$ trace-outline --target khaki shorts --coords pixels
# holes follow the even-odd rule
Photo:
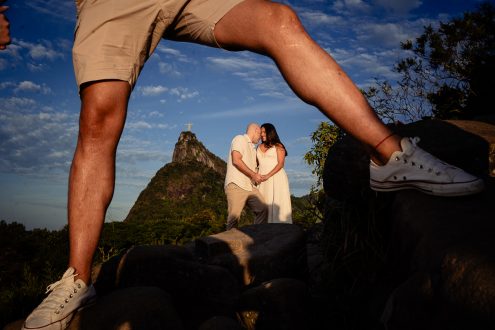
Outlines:
[[[244,0],[76,0],[78,14],[73,51],[73,63],[78,86],[86,82],[111,79],[127,81],[133,88],[145,62],[151,55],[162,38],[174,40],[186,41],[218,47],[213,31],[216,23],[232,8]]]

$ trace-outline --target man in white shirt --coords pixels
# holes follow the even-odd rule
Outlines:
[[[227,164],[227,171],[225,181],[225,191],[228,203],[228,207],[227,230],[237,227],[240,216],[243,209],[246,204],[251,208],[255,215],[254,224],[267,223],[268,209],[261,194],[255,185],[258,185],[262,180],[260,174],[256,172],[257,163],[256,160],[256,144],[260,141],[261,129],[259,125],[255,123],[250,123],[246,130],[246,134],[235,136],[232,141]]]

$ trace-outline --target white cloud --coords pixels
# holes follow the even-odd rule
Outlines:
[[[160,53],[164,54],[174,59],[183,62],[190,62],[190,61],[187,56],[180,52],[179,50],[163,46],[162,44],[159,44],[156,50],[159,54]]]
[[[51,93],[51,89],[47,86],[45,84],[41,85],[35,83],[30,81],[21,81],[14,90],[14,92],[32,92],[45,94],[49,94]]]
[[[165,163],[169,158],[166,153],[162,151],[152,150],[140,148],[119,148],[117,155],[118,163],[123,162],[127,163],[134,164],[138,162],[151,161],[159,161]],[[134,175],[131,176],[134,177]]]
[[[369,75],[373,77],[377,77],[390,79],[396,77],[396,75],[392,70],[393,64],[392,62],[395,58],[393,51],[375,52],[371,52],[364,49],[358,49],[354,50],[348,49],[336,49],[330,53],[342,67],[347,71],[353,70],[353,80],[357,80],[357,78]]]
[[[374,0],[375,3],[381,6],[386,9],[396,13],[399,14],[405,14],[412,10],[421,6],[422,2],[421,0]]]
[[[17,44],[18,40],[15,38],[13,38],[12,44],[10,44],[7,48],[7,49],[2,51],[2,54],[7,55],[16,59],[21,59],[20,52],[22,49],[22,47],[18,45]]]
[[[147,122],[143,121],[139,121],[135,122],[131,122],[126,124],[126,127],[129,129],[149,129],[153,128],[153,126]]]
[[[17,85],[15,83],[11,82],[4,82],[0,83],[0,90],[3,89],[13,88]]]
[[[263,96],[277,98],[284,98],[292,95],[286,83],[281,76],[277,67],[273,63],[259,57],[257,57],[257,60],[238,56],[240,57],[218,58],[214,57],[210,57],[206,60],[215,66],[216,66],[224,70],[231,71],[234,75],[239,77],[255,90],[260,91],[260,96]]]
[[[288,176],[291,193],[297,196],[300,196],[308,194],[312,185],[316,184],[317,180],[315,176],[311,173],[311,169],[308,168],[307,170],[302,170],[286,169],[287,175]],[[291,156],[287,156],[287,161],[290,162]],[[297,160],[300,162],[300,159]]]
[[[11,98],[6,98],[0,99],[0,109],[4,111],[17,111],[20,113],[24,112],[24,111],[33,109],[37,104],[33,99],[28,98],[10,97]]]
[[[300,11],[299,15],[303,21],[309,23],[307,24],[316,25],[333,25],[340,24],[344,22],[341,16],[331,16],[322,12],[318,11]]]
[[[164,62],[159,62],[158,64],[160,73],[164,74],[171,75],[178,77],[182,76],[182,74],[177,70],[176,70],[174,65]]]
[[[238,57],[208,57],[207,61],[216,66],[222,69],[232,71],[238,71],[249,70],[253,71],[262,70],[277,70],[275,65],[272,63],[268,63],[261,61],[257,61],[249,59]]]
[[[64,59],[64,55],[61,51],[56,50],[52,43],[49,41],[44,40],[39,43],[34,43],[28,42],[22,41],[18,41],[18,45],[25,49],[27,49],[30,57],[35,60],[41,60],[46,59],[52,61],[59,59]]]
[[[40,63],[27,63],[28,70],[32,72],[42,72],[46,70],[48,68],[46,64]]]
[[[366,11],[370,10],[370,6],[368,4],[361,0],[338,0],[333,3],[332,9],[340,13],[362,12],[366,12]]]
[[[158,86],[148,86],[140,87],[139,90],[143,96],[154,96],[162,94],[168,91],[169,90],[167,87],[160,85],[156,85]]]
[[[76,11],[74,1],[58,0],[31,0],[24,3],[32,9],[40,13],[59,19],[63,19],[68,21],[75,22],[76,15]]]
[[[164,117],[164,114],[161,112],[157,111],[153,111],[149,113],[148,116],[151,117],[160,117],[158,118]]]
[[[404,41],[412,37],[411,31],[406,24],[402,23],[397,24],[393,23],[377,24],[379,23],[372,23],[370,24],[363,24],[356,28],[357,32],[359,33],[358,40],[362,41],[366,41],[375,44],[381,45],[387,47],[391,47],[400,48],[400,42]]]
[[[198,95],[199,97],[199,92],[197,91],[189,91],[189,89],[188,88],[178,87],[176,88],[172,88],[169,93],[174,96],[176,96],[178,97],[177,101],[181,102],[181,101],[197,97]]]
[[[0,99],[0,153],[1,157],[0,170],[5,173],[18,173],[44,177],[50,176],[56,173],[67,173],[77,137],[77,123],[78,115],[61,112],[51,112],[38,109],[42,108],[32,100],[25,98]]]

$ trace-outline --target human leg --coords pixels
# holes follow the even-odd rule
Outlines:
[[[269,210],[266,204],[262,195],[258,189],[254,189],[250,193],[247,199],[247,204],[250,209],[254,212],[255,216],[254,224],[260,224],[267,223]]]
[[[68,204],[70,253],[69,262],[69,268],[60,280],[50,286],[50,293],[36,309],[32,312],[23,325],[23,329],[62,329],[68,326],[70,320],[77,309],[94,299],[95,293],[94,288],[90,285],[91,265],[100,235],[105,214],[113,193],[115,172],[115,155],[117,146],[124,124],[130,88],[128,82],[116,81],[105,81],[91,84],[81,90],[81,97],[82,101],[78,141],[70,172]]]
[[[438,195],[464,195],[478,192],[483,189],[483,181],[455,167],[448,165],[433,157],[423,157],[426,153],[415,145],[406,152],[418,156],[432,171],[418,171],[412,167],[415,162],[401,164],[399,169],[394,167],[391,171],[389,166],[377,166],[390,163],[392,156],[403,155],[402,145],[409,145],[407,141],[392,133],[390,129],[382,123],[359,90],[329,54],[324,50],[307,34],[294,11],[287,6],[263,0],[246,0],[233,8],[216,24],[215,31],[216,40],[223,48],[235,50],[249,50],[269,56],[274,60],[288,84],[302,100],[317,107],[325,115],[351,135],[363,143],[369,151],[372,162],[370,172],[372,189],[393,190],[412,188]],[[404,179],[391,185],[394,171],[399,171]],[[428,189],[416,183],[418,174],[421,181],[428,183]],[[417,177],[414,181],[408,177]]]
[[[296,94],[304,101],[317,107],[328,117],[346,131],[368,146],[377,161],[386,162],[392,153],[400,149],[399,143],[400,137],[392,136],[381,143],[377,151],[372,149],[385,137],[392,132],[382,123],[359,90],[331,56],[316,43],[307,33],[294,12],[287,6],[262,0],[246,0],[236,6],[225,15],[215,26],[215,36],[218,42],[223,48],[236,50],[244,49],[270,56],[276,63],[285,79]]]
[[[229,183],[225,189],[228,205],[228,213],[226,229],[229,230],[238,226],[239,219],[241,215],[243,209],[246,203],[246,201],[249,192],[243,189],[232,183]]]
[[[115,175],[115,155],[118,142],[123,129],[126,116],[128,98],[130,93],[130,87],[127,82],[119,81],[105,81],[91,84],[81,90],[81,97],[82,101],[78,141],[70,173],[69,182],[68,215],[69,219],[70,253],[69,265],[74,268],[84,282],[89,283],[92,259],[97,246],[106,210],[111,200],[113,194]]]

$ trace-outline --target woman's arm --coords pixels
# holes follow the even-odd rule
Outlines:
[[[286,155],[285,149],[281,146],[276,145],[277,159],[277,165],[268,173],[262,176],[264,180],[266,180],[277,173],[281,169],[284,167],[285,159],[285,153]]]

